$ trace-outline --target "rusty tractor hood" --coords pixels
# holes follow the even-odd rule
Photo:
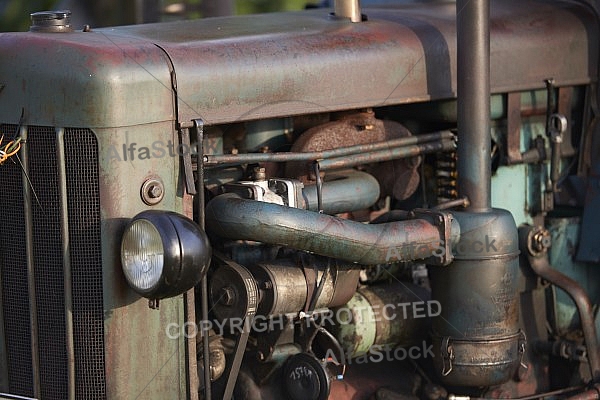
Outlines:
[[[216,18],[179,22],[94,29],[90,32],[54,33],[6,33],[0,35],[0,84],[5,86],[0,92],[0,114],[3,121],[16,122],[27,97],[31,108],[24,111],[28,123],[61,126],[111,127],[135,125],[170,120],[188,121],[201,117],[208,125],[270,117],[452,98],[456,96],[456,45],[455,2],[406,3],[391,9],[363,9],[368,20],[358,23],[332,17],[326,8],[301,12]],[[493,1],[491,12],[491,93],[544,88],[544,79],[553,78],[558,86],[584,84],[595,80],[598,73],[598,27],[592,12],[583,5],[565,2],[511,1]]]

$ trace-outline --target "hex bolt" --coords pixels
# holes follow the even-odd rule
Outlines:
[[[264,281],[260,283],[260,289],[265,290],[269,290],[273,288],[273,285],[271,281]]]
[[[151,205],[155,205],[159,203],[163,198],[165,191],[164,186],[160,178],[156,177],[153,177],[146,180],[143,184],[141,188],[141,195],[142,199],[146,204]]]
[[[543,252],[547,250],[551,245],[551,236],[549,231],[545,229],[539,229],[532,235],[531,242],[531,247],[534,251],[539,252]]]
[[[150,186],[148,190],[148,194],[150,198],[159,198],[161,197],[163,193],[163,189],[159,186],[161,185],[154,184]]]
[[[254,180],[258,181],[262,181],[266,180],[266,169],[263,167],[256,167],[253,172],[253,176]]]
[[[225,287],[221,289],[220,294],[219,302],[224,305],[230,306],[234,304],[235,298],[235,292],[233,288],[229,287]]]

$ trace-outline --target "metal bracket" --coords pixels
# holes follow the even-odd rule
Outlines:
[[[443,266],[450,264],[453,260],[452,245],[452,238],[453,234],[452,229],[452,221],[454,221],[454,216],[450,213],[445,211],[425,209],[416,209],[410,212],[411,218],[418,218],[427,220],[438,229],[440,240],[437,244],[441,254],[435,254],[425,260],[427,264]],[[443,250],[440,246],[443,246]]]
[[[522,125],[521,114],[521,92],[512,92],[508,94],[507,105],[507,139],[506,137],[507,145],[507,165],[522,163],[522,156],[520,148],[521,144],[521,129]]]
[[[442,337],[441,353],[443,361],[442,362],[442,369],[441,373],[444,377],[449,375],[453,371],[452,361],[456,358],[453,351],[453,347],[450,341],[450,337]],[[446,369],[446,363],[448,363],[448,369]]]
[[[528,369],[528,368],[527,364],[523,362],[524,357],[526,350],[527,343],[527,339],[524,331],[520,330],[519,332],[520,336],[519,335],[518,350],[520,358],[519,362],[520,366],[524,368],[524,369]]]
[[[197,193],[196,191],[193,173],[191,154],[191,144],[190,137],[189,128],[182,128],[180,131],[180,141],[184,148],[189,150],[185,152],[186,153],[181,155],[184,169],[184,175],[187,193],[193,195]],[[198,125],[198,129],[202,129],[202,125]]]

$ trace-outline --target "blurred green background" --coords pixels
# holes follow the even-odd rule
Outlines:
[[[246,14],[304,9],[308,5],[318,4],[320,0],[186,0],[182,1],[172,0],[0,0],[0,31],[28,31],[30,24],[30,13],[38,11],[68,9],[73,12],[72,25],[76,30],[85,24],[96,27],[197,18],[237,14]]]

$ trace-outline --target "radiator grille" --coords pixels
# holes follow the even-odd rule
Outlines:
[[[5,319],[4,328],[7,341],[9,390],[12,393],[24,396],[33,396],[33,383],[28,291],[26,250],[24,245],[26,241],[25,232],[24,205],[22,183],[22,171],[18,162],[9,161],[0,165],[0,174],[2,185],[0,192],[0,217],[2,222],[0,226],[0,264],[2,276],[2,299]],[[0,132],[5,135],[5,142],[17,129],[17,125],[0,125]]]
[[[97,141],[92,131],[85,129],[65,129],[65,141],[66,173],[73,302],[73,321],[76,373],[76,397],[82,399],[102,399],[106,397],[104,352],[103,307],[98,159]],[[33,249],[36,298],[38,318],[41,397],[45,399],[66,399],[68,390],[63,271],[60,224],[61,217],[56,149],[57,144],[55,128],[29,126],[28,131],[29,161],[29,176],[37,198],[32,198],[33,234]],[[0,217],[10,218],[11,224],[0,224],[2,255],[1,261],[6,335],[9,369],[9,384],[11,393],[31,396],[33,392],[27,290],[27,272],[25,242],[25,224],[23,216],[23,190],[20,166],[7,162],[0,171],[5,188],[10,187],[10,191],[0,190]],[[12,308],[12,304],[19,304],[19,309]]]
[[[65,149],[66,155],[69,229],[70,233],[72,274],[74,342],[76,358],[76,393],[78,398],[87,399],[102,399],[106,396],[105,373],[103,300],[101,246],[101,231],[99,193],[98,155],[96,137],[90,130],[78,129],[67,129],[65,133]]]
[[[29,127],[28,132],[29,154],[29,173],[32,185],[39,199],[39,205],[34,200],[32,208],[33,219],[34,267],[36,287],[40,357],[40,378],[42,398],[67,399],[67,368],[64,302],[63,271],[60,226],[60,209],[58,179],[56,159],[56,135],[52,127]]]

